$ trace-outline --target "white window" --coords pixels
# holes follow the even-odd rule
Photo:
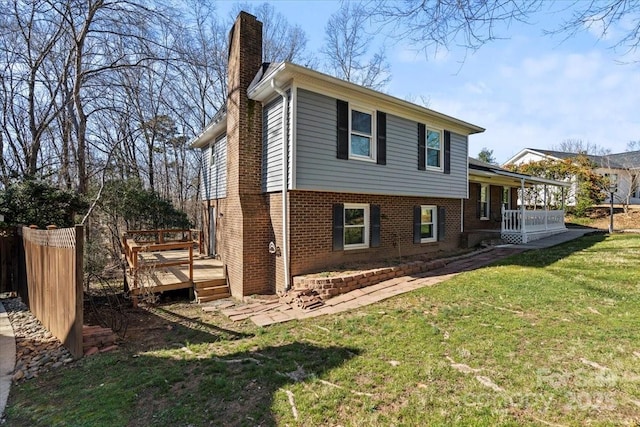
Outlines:
[[[344,204],[344,249],[348,249],[369,248],[369,204]]]
[[[481,184],[479,205],[480,215],[480,220],[488,220],[490,213],[490,188],[489,184]]]
[[[436,168],[440,169],[442,164],[442,157],[443,151],[442,147],[443,139],[441,130],[431,129],[427,128],[426,133],[426,167]]]
[[[349,158],[368,160],[376,160],[375,146],[374,142],[375,136],[374,131],[375,127],[374,112],[370,110],[352,108],[350,111],[350,133]]]
[[[505,210],[509,210],[511,206],[511,187],[503,187],[502,200],[502,205],[504,209]]]
[[[420,220],[421,224],[420,231],[421,243],[432,242],[437,240],[437,206],[423,205],[421,208],[421,216]]]

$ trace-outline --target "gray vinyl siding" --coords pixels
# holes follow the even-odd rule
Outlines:
[[[203,156],[201,164],[203,165],[202,174],[202,179],[201,194],[202,200],[209,200],[222,198],[226,198],[227,172],[227,147],[226,136],[224,136],[201,151]]]
[[[418,171],[418,147],[417,122],[387,114],[387,165],[379,165],[375,163],[355,160],[341,160],[336,158],[337,120],[336,99],[305,90],[299,89],[297,96],[296,189],[309,190],[433,197],[465,198],[467,191],[467,137],[451,133],[451,153],[450,174],[445,174],[441,171]]]
[[[283,142],[282,125],[282,97],[278,95],[278,98],[265,105],[263,109],[263,132],[261,186],[263,192],[282,191],[282,172],[283,168],[282,159],[282,146]],[[288,153],[288,170],[290,178],[291,164],[291,153]],[[287,135],[290,131],[291,117],[289,113]]]

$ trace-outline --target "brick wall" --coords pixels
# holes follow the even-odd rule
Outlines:
[[[501,206],[503,186],[490,185],[490,219],[486,220],[482,220],[478,217],[477,208],[479,199],[480,183],[469,182],[469,199],[464,200],[464,227],[465,231],[476,230],[500,230],[501,226]]]
[[[241,11],[230,33],[227,111],[227,191],[226,206],[221,211],[222,217],[219,223],[222,234],[220,255],[227,268],[227,275],[232,295],[238,297],[254,294],[269,293],[274,291],[267,278],[273,277],[273,263],[270,257],[264,256],[268,251],[268,243],[273,237],[273,231],[270,227],[268,196],[261,193],[261,181],[262,108],[260,103],[248,99],[247,89],[262,64],[262,24],[253,16]]]
[[[355,262],[396,258],[400,255],[405,256],[429,253],[457,248],[459,244],[461,215],[461,199],[425,198],[413,197],[311,192],[305,191],[290,191],[290,204],[291,276],[321,271],[328,268],[336,268],[351,262]],[[381,214],[381,244],[378,248],[332,251],[333,215],[333,205],[337,203],[364,203],[380,205]],[[414,205],[436,205],[446,208],[445,225],[445,240],[440,242],[413,244],[413,209]]]

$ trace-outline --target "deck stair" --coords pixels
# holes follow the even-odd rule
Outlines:
[[[212,280],[194,282],[194,291],[197,303],[202,303],[216,300],[229,297],[231,296],[229,287],[225,278],[210,279]]]

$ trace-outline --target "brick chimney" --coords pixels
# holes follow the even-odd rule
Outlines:
[[[222,225],[222,259],[227,267],[227,275],[232,295],[238,297],[254,294],[265,294],[275,292],[269,278],[273,276],[273,259],[269,256],[268,249],[269,242],[274,238],[270,225],[268,201],[261,188],[262,144],[262,104],[248,98],[247,89],[262,65],[262,23],[254,16],[242,11],[238,16],[230,32],[228,66],[227,129],[227,196]]]

